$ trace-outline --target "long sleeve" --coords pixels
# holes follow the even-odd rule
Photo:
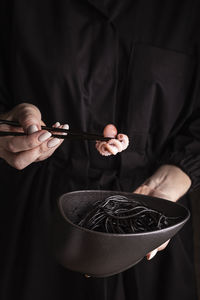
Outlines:
[[[182,127],[179,131],[170,141],[163,154],[159,163],[171,164],[175,165],[179,167],[190,177],[192,181],[192,185],[191,189],[194,190],[198,189],[200,186],[200,45],[198,46],[197,57],[196,74],[194,80],[194,89],[193,94],[195,98],[195,102],[193,106],[192,112]]]
[[[10,64],[11,64],[10,53],[9,48],[10,50],[10,43],[9,39],[10,35],[10,29],[11,11],[9,7],[9,1],[4,1],[2,0],[0,4],[0,113],[7,111],[12,107],[11,102],[11,95],[9,86],[10,84],[9,76]]]

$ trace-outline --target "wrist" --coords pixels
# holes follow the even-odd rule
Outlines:
[[[176,201],[186,193],[189,189],[191,185],[191,180],[188,175],[181,170],[181,169],[176,166],[172,165],[163,165],[148,179],[146,180],[144,184],[148,186],[150,188],[160,193],[161,194],[166,195],[166,198],[172,201]]]

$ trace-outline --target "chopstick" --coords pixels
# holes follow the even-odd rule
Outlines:
[[[41,126],[42,129],[47,131],[54,132],[67,133],[67,135],[56,134],[52,133],[52,137],[54,137],[62,139],[75,139],[88,140],[92,140],[107,141],[111,139],[110,137],[105,137],[102,135],[97,134],[93,133],[84,132],[80,131],[72,131],[68,129],[57,128],[46,126]],[[0,131],[0,136],[21,136],[28,135],[24,132],[16,132],[4,131]],[[0,124],[5,124],[16,127],[21,127],[21,125],[17,122],[5,120],[0,119]]]

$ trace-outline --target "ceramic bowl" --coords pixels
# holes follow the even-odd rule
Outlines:
[[[86,274],[95,277],[105,277],[119,273],[137,264],[146,254],[174,236],[183,226],[189,218],[189,211],[184,207],[176,203],[164,199],[130,193],[115,191],[85,190],[63,194],[58,200],[58,204],[51,223],[50,230],[50,240],[54,255],[59,263],[63,266],[71,270]],[[177,223],[164,229],[149,232],[126,234],[114,234],[92,231],[79,226],[77,224],[82,216],[86,214],[95,202],[103,200],[112,195],[123,195],[130,199],[134,199],[151,208],[161,212],[170,217],[179,217]]]

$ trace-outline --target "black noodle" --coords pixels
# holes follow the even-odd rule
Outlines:
[[[118,233],[122,234],[126,233],[137,233],[158,230],[165,228],[171,225],[175,224],[176,217],[168,217],[161,213],[155,210],[149,208],[136,201],[120,195],[115,195],[107,198],[103,201],[99,202],[100,201],[96,202],[90,212],[80,221],[78,225],[84,227],[88,229],[102,232],[113,233]]]

